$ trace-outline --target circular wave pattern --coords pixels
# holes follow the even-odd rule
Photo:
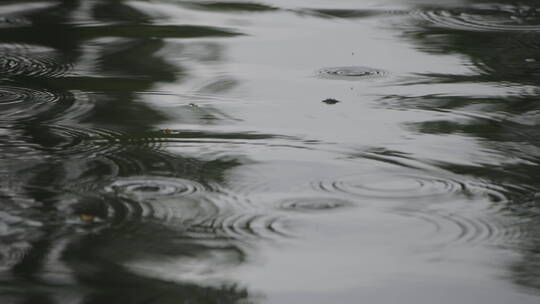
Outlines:
[[[204,191],[206,190],[204,186],[196,182],[188,180],[162,177],[133,177],[115,181],[105,189],[108,192],[113,192],[121,196],[139,199],[153,199],[165,196],[169,196],[188,195]]]
[[[187,231],[190,236],[195,238],[226,239],[244,240],[257,239],[273,239],[283,237],[291,237],[291,233],[287,231],[286,226],[282,218],[277,216],[262,214],[238,213],[232,213],[230,214],[224,214],[202,222],[194,223],[189,226]]]
[[[146,234],[149,228],[156,225],[177,231],[178,237],[203,240],[237,240],[272,239],[291,236],[282,217],[273,213],[247,212],[222,201],[228,198],[222,198],[207,191],[202,195],[193,197],[188,195],[204,191],[204,187],[195,182],[179,179],[155,177],[138,177],[119,180],[112,183],[104,189],[106,199],[100,198],[81,205],[74,208],[78,224],[97,224],[105,222],[115,233]]]
[[[94,128],[88,129],[82,128],[78,128],[68,125],[39,125],[35,127],[40,130],[32,130],[34,143],[39,142],[41,138],[47,144],[37,148],[40,150],[51,152],[61,155],[69,155],[73,157],[92,155],[102,155],[112,160],[121,162],[126,165],[130,162],[129,158],[132,158],[131,162],[137,162],[137,155],[129,155],[129,151],[134,149],[142,153],[151,154],[144,156],[155,158],[157,163],[145,164],[139,161],[137,167],[141,168],[146,167],[156,167],[164,162],[163,158],[168,159],[172,157],[158,151],[161,147],[162,139],[155,137],[151,134],[132,134],[109,129]],[[69,109],[70,113],[74,109]]]
[[[56,106],[60,106],[66,97],[49,91],[43,91],[30,88],[11,86],[0,86],[0,120],[9,120],[30,119],[51,110]]]
[[[427,207],[420,210],[405,210],[397,211],[400,215],[422,221],[432,227],[432,236],[427,238],[431,240],[435,239],[436,243],[441,245],[458,244],[478,245],[483,244],[501,246],[510,246],[524,238],[528,232],[522,223],[517,219],[504,218],[495,214],[491,217],[487,214],[476,216],[473,215],[469,216],[464,213],[454,213],[437,210],[431,210]]]
[[[110,199],[100,201],[106,203],[106,216],[115,231],[137,233],[144,228],[145,223],[154,222],[168,227],[179,232],[181,237],[205,240],[226,240],[271,239],[290,236],[282,217],[271,212],[260,212],[243,210],[249,207],[238,202],[240,199],[202,185],[194,181],[184,179],[150,176],[140,176],[118,179],[104,187],[105,196]],[[84,218],[94,219],[92,215],[99,213],[86,210],[77,213],[82,214]]]
[[[80,145],[84,146],[85,151],[91,152],[127,150],[131,148],[137,148],[141,151],[146,150],[155,152],[174,143],[182,143],[184,140],[189,143],[195,138],[203,140],[208,135],[202,134],[195,134],[187,132],[179,132],[171,130],[151,131],[135,132],[131,133],[107,129],[85,129],[75,128],[68,126],[57,125],[49,127],[62,137],[65,137],[68,145],[75,146]]]
[[[332,210],[352,207],[354,204],[351,202],[346,200],[328,197],[302,197],[298,198],[289,198],[281,201],[277,203],[278,209],[287,211],[310,212],[326,212]]]
[[[434,196],[464,192],[466,188],[465,184],[456,181],[434,178],[434,179],[418,176],[392,176],[382,179],[370,179],[367,177],[354,175],[341,178],[331,181],[323,181],[311,183],[316,190],[321,190],[327,192],[340,192],[362,197],[383,198],[393,199],[394,198],[417,198]]]
[[[28,45],[20,45],[8,44],[6,45],[0,45],[0,73],[5,76],[51,77],[57,77],[63,75],[69,70],[71,69],[71,64],[66,63],[54,50],[38,46]]]
[[[446,10],[430,10],[420,11],[414,14],[433,24],[439,26],[469,31],[540,31],[540,9],[526,6],[496,5],[490,6],[481,6],[474,8],[458,8]]]
[[[320,77],[325,78],[331,79],[350,80],[358,80],[358,79],[382,76],[387,74],[385,71],[368,67],[358,66],[347,66],[345,67],[331,67],[319,69],[317,73]]]
[[[0,104],[4,106],[16,105],[22,103],[28,102],[30,100],[35,100],[39,102],[47,102],[56,101],[57,97],[53,94],[49,92],[33,90],[28,88],[9,86],[2,86],[0,89]],[[32,106],[35,104],[28,104],[28,106]]]
[[[113,154],[121,150],[123,148],[110,139],[119,134],[111,130],[91,129],[80,129],[67,126],[57,125],[38,125],[22,130],[32,133],[32,146],[34,150],[51,153],[50,155],[67,155],[74,157],[80,155]],[[12,141],[21,142],[29,135],[19,134],[20,139],[15,138],[11,139]]]
[[[87,112],[90,108],[89,104],[81,94],[73,94],[70,92],[60,92],[38,88],[15,86],[17,85],[0,85],[0,122],[18,122],[31,121],[35,122],[46,121],[68,120],[82,115]]]
[[[337,178],[333,180],[324,180],[311,183],[312,188],[318,191],[323,191],[329,193],[342,193],[356,197],[383,199],[413,199],[430,198],[444,196],[456,196],[485,198],[493,202],[503,202],[508,201],[506,190],[504,188],[493,185],[488,182],[463,180],[465,181],[460,181],[449,178],[440,177],[424,176],[409,174],[402,175],[394,174],[390,176],[381,176],[376,179],[371,175],[351,175]]]
[[[180,227],[186,224],[184,222],[191,219],[186,218],[188,214],[194,216],[191,220],[195,219],[199,216],[203,217],[213,213],[214,209],[212,205],[203,204],[205,203],[198,204],[194,201],[184,199],[175,201],[143,200],[118,199],[112,205],[110,211],[111,217],[114,223],[123,225],[130,222],[136,226],[140,223],[147,221],[158,221],[162,224],[167,223],[170,225],[175,222]]]
[[[189,228],[192,223],[205,221],[217,215],[219,208],[210,201],[202,199],[196,199],[177,193],[185,193],[177,185],[173,185],[170,181],[165,183],[161,182],[158,187],[155,183],[122,185],[129,194],[122,193],[118,190],[105,189],[103,195],[89,197],[88,195],[74,203],[70,211],[69,223],[86,226],[91,229],[99,227],[106,228],[116,234],[144,234],[151,233],[155,227],[159,227],[182,234]],[[157,195],[151,197],[150,192]]]

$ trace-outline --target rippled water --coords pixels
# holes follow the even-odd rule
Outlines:
[[[142,1],[102,0],[26,1],[0,2],[0,303],[142,303],[539,303],[540,297],[540,144],[537,127],[540,123],[540,7],[537,1],[479,0],[322,0],[198,1],[166,0]]]

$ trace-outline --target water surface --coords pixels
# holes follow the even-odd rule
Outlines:
[[[538,303],[540,299],[540,147],[538,128],[540,121],[540,7],[536,1],[474,0],[338,0],[183,1],[177,0],[134,1],[106,0],[23,1],[2,1],[0,8],[0,303],[311,303]]]

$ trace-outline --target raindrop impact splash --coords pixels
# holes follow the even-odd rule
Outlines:
[[[330,67],[321,69],[317,71],[317,75],[322,78],[328,79],[345,80],[359,80],[369,78],[381,77],[387,74],[385,71],[368,67],[358,66],[346,66],[344,67]]]

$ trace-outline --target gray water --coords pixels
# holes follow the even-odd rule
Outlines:
[[[540,108],[540,7],[537,1],[475,0],[262,0],[258,1],[102,0],[24,1],[0,2],[0,304],[207,303],[540,303]]]

